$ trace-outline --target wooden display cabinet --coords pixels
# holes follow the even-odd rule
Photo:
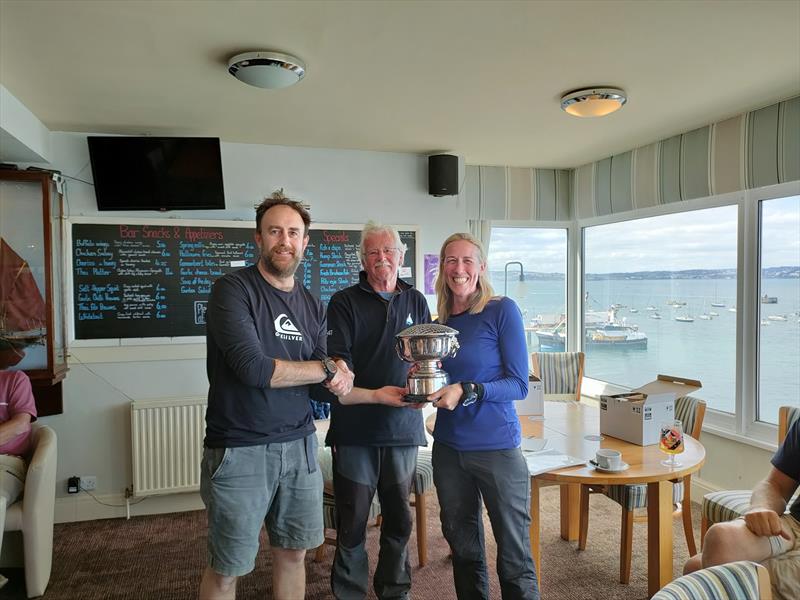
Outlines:
[[[32,382],[39,416],[63,413],[62,382],[67,372],[67,343],[65,314],[63,224],[62,195],[56,182],[59,176],[49,171],[27,171],[4,169],[0,171],[0,363],[0,367],[25,370]]]

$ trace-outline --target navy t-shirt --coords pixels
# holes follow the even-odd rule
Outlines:
[[[774,456],[771,461],[774,467],[789,477],[800,483],[800,418],[790,428],[784,441]],[[790,509],[790,514],[796,519],[800,520],[800,496],[792,505]]]
[[[287,292],[275,288],[265,281],[255,265],[228,274],[215,282],[209,299],[207,315],[207,372],[210,384],[206,417],[205,446],[214,448],[249,446],[299,439],[314,431],[308,385],[275,389],[268,386],[274,371],[275,358],[290,361],[305,361],[322,358],[326,353],[327,337],[325,313],[321,302],[298,282]]]

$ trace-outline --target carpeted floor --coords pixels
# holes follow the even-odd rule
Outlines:
[[[187,600],[196,598],[198,582],[205,560],[206,517],[203,511],[139,517],[128,521],[116,519],[56,525],[53,570],[45,600]],[[554,487],[542,489],[542,596],[544,600],[602,600],[642,599],[647,597],[646,572],[646,523],[635,525],[632,576],[630,585],[621,585],[618,581],[620,507],[605,497],[592,495],[589,539],[586,552],[577,552],[576,542],[565,542],[559,538],[558,490]],[[417,567],[415,534],[410,542],[413,571],[412,599],[417,600],[455,600],[447,545],[441,534],[435,492],[428,495],[429,563],[423,568]],[[241,600],[271,598],[268,552],[261,549],[254,572],[240,579],[237,598]],[[311,553],[307,559],[307,598],[318,600],[331,598],[328,580],[333,548],[327,547],[324,562],[314,563]],[[22,570],[5,570],[10,582],[0,593],[0,598],[13,600],[25,598]],[[676,577],[688,556],[680,521],[674,521]],[[370,526],[368,533],[368,546],[373,568],[378,546],[378,529]],[[490,565],[494,564],[496,553],[487,518],[487,554]],[[491,574],[491,598],[501,598],[496,576]],[[699,514],[695,505],[696,539],[699,543]]]

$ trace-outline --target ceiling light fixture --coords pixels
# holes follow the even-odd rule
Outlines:
[[[251,51],[234,56],[228,60],[228,72],[241,81],[253,86],[266,89],[277,89],[287,87],[296,83],[304,77],[306,69],[305,64],[299,59],[291,55],[269,51]]]
[[[573,91],[566,94],[561,98],[561,108],[570,115],[581,117],[598,117],[610,114],[620,109],[627,101],[627,96],[623,90],[616,88],[587,88]]]

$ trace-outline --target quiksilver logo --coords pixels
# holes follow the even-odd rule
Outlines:
[[[287,315],[282,313],[274,321],[275,331],[275,335],[281,339],[296,341],[302,341],[302,334],[292,322]]]

